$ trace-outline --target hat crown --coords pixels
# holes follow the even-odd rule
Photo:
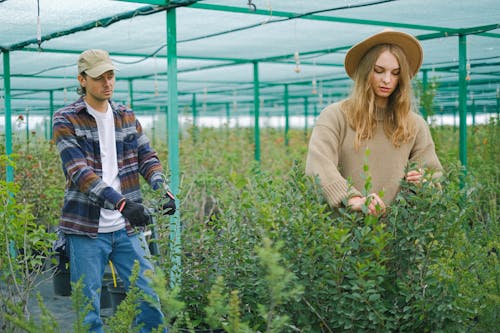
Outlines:
[[[384,29],[384,30],[371,36],[356,44],[348,50],[344,62],[344,66],[349,77],[354,78],[355,73],[359,64],[367,52],[373,47],[379,44],[393,44],[398,46],[401,48],[405,55],[410,67],[411,77],[413,77],[418,71],[422,63],[423,57],[423,51],[420,42],[412,35],[402,32],[389,29]]]
[[[84,72],[92,77],[96,77],[102,74],[107,71],[116,69],[110,57],[108,52],[104,50],[95,49],[91,49],[85,51],[80,54],[78,61],[78,74]]]

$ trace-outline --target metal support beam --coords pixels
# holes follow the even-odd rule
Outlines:
[[[12,153],[12,132],[11,109],[11,93],[10,70],[10,52],[3,52],[3,66],[4,88],[5,118],[5,135],[6,153],[8,159]],[[14,178],[14,171],[12,166],[6,166],[6,182],[13,182]]]
[[[466,122],[467,110],[467,97],[466,64],[467,58],[466,39],[466,35],[459,35],[459,156],[463,169],[463,173],[461,179],[461,186],[465,186],[465,177],[467,173],[467,126]]]
[[[284,84],[284,94],[285,122],[285,146],[288,147],[289,145],[289,93],[288,84]]]
[[[170,187],[173,193],[176,197],[179,189],[180,178],[179,163],[179,140],[178,117],[178,107],[177,66],[177,46],[176,23],[176,9],[169,9],[166,16],[167,22],[167,50],[168,60],[167,64],[168,80],[168,103],[167,124],[168,158],[170,174]],[[180,209],[175,214],[170,217],[170,236],[171,258],[172,266],[170,274],[170,283],[172,287],[176,286],[180,286],[181,266],[180,248],[181,244]],[[177,199],[176,205],[180,206]]]
[[[254,91],[254,141],[255,145],[254,152],[254,159],[260,163],[260,125],[259,121],[260,105],[260,98],[259,81],[258,62],[254,60],[253,65]]]
[[[225,103],[226,107],[226,118],[228,129],[230,126],[230,103],[226,102],[228,103]]]
[[[427,92],[428,86],[428,70],[422,70],[423,77],[422,80],[422,93],[420,97],[421,113],[424,119],[427,121],[427,111],[425,108],[425,103],[423,102],[427,101],[427,97],[428,91]]]
[[[133,84],[133,80],[129,79],[128,81],[129,95],[129,101],[130,107],[133,111],[134,107],[134,97]]]
[[[49,128],[50,130],[49,135],[49,139],[50,141],[53,137],[53,123],[54,105],[54,93],[52,89],[49,93],[50,112],[49,123]]]
[[[193,128],[193,142],[195,143],[197,142],[198,134],[198,127],[197,129],[198,119],[197,104],[196,97],[196,93],[193,93],[192,96],[192,108]]]
[[[304,124],[304,138],[307,139],[308,129],[308,108],[309,102],[308,104],[308,99],[306,96],[304,99],[304,115],[305,119]]]

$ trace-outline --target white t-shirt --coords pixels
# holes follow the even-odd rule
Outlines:
[[[115,128],[113,112],[111,107],[108,102],[108,107],[106,112],[99,112],[86,103],[87,108],[89,112],[96,120],[99,138],[99,142],[102,165],[102,180],[116,191],[121,193],[120,181],[118,175],[118,170],[115,135]],[[116,231],[122,229],[125,225],[125,221],[121,213],[117,210],[113,210],[101,208],[100,213],[99,226],[98,233],[107,233]]]

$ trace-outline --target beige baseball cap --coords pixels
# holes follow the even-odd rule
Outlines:
[[[91,77],[95,78],[110,70],[117,70],[117,69],[111,60],[107,51],[96,49],[91,49],[85,51],[81,53],[78,59],[78,74],[84,72]]]
[[[379,44],[394,44],[399,46],[405,54],[409,64],[412,77],[417,74],[423,59],[423,51],[420,42],[412,35],[402,32],[389,29],[384,29],[384,30],[369,37],[355,45],[347,52],[344,63],[345,69],[349,77],[354,78],[355,73],[359,64],[367,52],[373,47]]]

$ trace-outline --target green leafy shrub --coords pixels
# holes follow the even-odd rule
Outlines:
[[[53,241],[56,235],[48,233],[45,227],[36,223],[35,218],[31,213],[32,207],[20,194],[20,188],[18,184],[1,179],[0,184],[0,226],[1,230],[0,253],[0,309],[0,320],[1,328],[9,332],[15,332],[16,326],[22,323],[28,329],[32,329],[32,321],[23,320],[22,314],[26,318],[30,318],[30,313],[27,305],[29,298],[39,282],[39,277],[48,269],[45,264],[50,255]],[[0,166],[5,170],[6,166],[16,167],[13,160],[0,155]],[[43,307],[42,320],[46,320],[49,316]]]
[[[223,328],[229,332],[280,332],[494,332],[498,326],[499,287],[498,242],[499,229],[498,207],[500,147],[497,136],[498,120],[487,125],[471,128],[468,136],[469,162],[465,187],[460,184],[462,169],[456,162],[458,155],[458,135],[452,127],[440,127],[433,130],[439,156],[447,172],[441,188],[426,183],[419,187],[403,183],[401,192],[384,217],[376,218],[344,209],[331,210],[325,202],[320,189],[313,179],[303,176],[303,163],[307,149],[302,131],[290,131],[290,145],[286,148],[279,130],[261,130],[262,162],[253,161],[253,131],[248,129],[229,130],[198,129],[196,142],[187,137],[181,141],[181,180],[179,197],[182,234],[180,285],[170,289],[171,280],[162,273],[172,269],[169,217],[157,216],[157,230],[160,255],[154,258],[160,268],[152,277],[160,298],[170,332],[194,332],[196,328]],[[22,211],[30,212],[39,187],[20,186],[20,180],[16,185],[21,206],[8,206],[14,202],[5,201],[4,217],[20,216]],[[261,250],[267,238],[274,245],[264,251],[269,261],[264,265]],[[154,208],[155,194],[145,186],[148,203]],[[58,169],[57,162],[51,160],[39,170]],[[160,156],[166,161],[166,146],[159,145]],[[55,202],[62,203],[62,193],[54,191]],[[36,236],[39,229],[35,228],[27,234]],[[2,266],[9,257],[3,256]],[[25,236],[11,237],[19,240]],[[31,153],[36,152],[32,143]],[[286,281],[292,281],[285,289]]]

